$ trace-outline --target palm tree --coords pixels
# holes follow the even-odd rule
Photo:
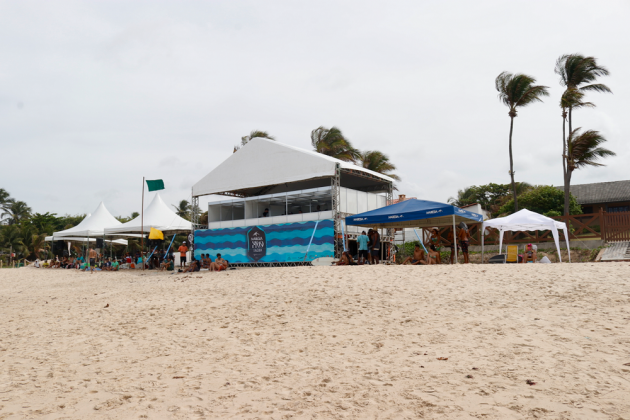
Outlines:
[[[573,133],[572,124],[572,111],[581,107],[594,107],[595,105],[589,102],[582,102],[584,95],[587,91],[605,92],[612,93],[609,87],[603,84],[593,83],[598,77],[608,75],[609,71],[604,67],[597,64],[596,58],[592,57],[585,57],[579,54],[568,54],[560,56],[556,62],[555,72],[560,76],[560,84],[566,88],[561,99],[560,105],[562,109],[563,127],[563,174],[565,195],[568,188],[568,179],[567,181],[568,170],[565,157],[567,153],[566,124],[568,117],[569,133]],[[564,210],[566,216],[569,214],[569,208],[567,203]]]
[[[178,206],[173,205],[173,206],[176,210],[176,214],[181,217],[187,220],[189,220],[189,212],[191,211],[192,207],[188,201],[186,200],[181,200],[178,205]]]
[[[401,177],[391,172],[396,170],[396,166],[389,161],[389,157],[379,151],[367,151],[360,153],[359,160],[360,166],[369,170],[382,174],[399,181]]]
[[[275,140],[275,138],[267,133],[266,131],[254,130],[253,129],[248,136],[243,136],[241,139],[241,144],[239,145],[234,146],[234,150],[233,153],[234,153],[239,150],[242,146],[244,146],[250,141],[255,138],[265,138],[271,140]]]
[[[343,161],[354,162],[360,158],[360,152],[352,146],[349,140],[344,137],[342,133],[336,126],[328,129],[321,126],[311,131],[311,143],[315,151],[338,159]]]
[[[8,217],[8,224],[16,224],[23,220],[28,219],[31,214],[31,209],[25,202],[21,201],[16,201],[11,199],[3,205],[3,212],[0,216],[0,219]]]
[[[10,199],[10,194],[5,190],[6,189],[0,188],[0,207]]]
[[[510,124],[509,143],[510,176],[513,193],[515,213],[518,209],[517,194],[514,178],[512,146],[513,124],[514,119],[517,115],[517,109],[531,104],[535,102],[542,102],[541,96],[549,96],[546,86],[535,85],[536,79],[530,76],[523,74],[512,74],[508,72],[503,72],[495,79],[495,86],[499,94],[499,98],[505,105],[509,107]]]
[[[592,130],[588,130],[580,134],[580,128],[577,128],[569,134],[567,141],[567,154],[563,157],[566,161],[567,174],[565,178],[564,199],[565,215],[569,207],[570,193],[570,182],[573,171],[588,166],[605,166],[597,161],[598,159],[616,155],[616,153],[599,146],[607,141],[599,132]]]
[[[17,253],[21,253],[24,248],[24,243],[19,228],[15,225],[13,225],[4,227],[0,233],[0,243],[3,250],[8,251],[12,251]]]

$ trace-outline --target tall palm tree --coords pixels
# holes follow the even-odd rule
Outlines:
[[[401,177],[391,172],[396,170],[396,166],[392,163],[390,161],[388,156],[379,151],[366,151],[360,153],[359,159],[358,159],[360,166],[374,172],[380,173],[394,179],[399,181]]]
[[[351,142],[345,138],[341,131],[337,127],[327,128],[321,126],[311,131],[311,143],[315,151],[344,161],[354,162],[360,158],[360,152],[352,146]]]
[[[173,205],[173,206],[176,210],[176,214],[181,217],[187,220],[189,220],[189,214],[192,208],[191,204],[186,200],[181,200],[177,206]]]
[[[499,94],[499,98],[505,105],[509,107],[510,124],[509,143],[510,176],[513,193],[515,213],[518,209],[517,194],[514,178],[512,146],[513,124],[514,119],[517,115],[517,109],[531,104],[535,102],[542,102],[541,96],[549,96],[546,86],[535,85],[536,79],[530,76],[523,74],[512,74],[508,72],[503,72],[495,79],[495,86]]]
[[[266,131],[256,130],[252,130],[248,136],[243,136],[241,139],[241,144],[239,145],[234,146],[234,150],[233,153],[234,153],[240,149],[241,147],[245,145],[250,141],[255,138],[265,138],[271,140],[275,140],[275,138],[267,133]]]
[[[0,206],[1,206],[10,199],[10,195],[5,189],[1,188],[0,189]]]
[[[556,62],[555,71],[560,77],[560,84],[565,87],[561,100],[560,105],[562,109],[563,127],[563,174],[565,193],[566,193],[568,186],[566,161],[567,149],[566,126],[568,118],[569,134],[573,132],[572,123],[572,110],[584,107],[594,107],[595,105],[589,102],[583,102],[584,93],[590,91],[613,93],[609,87],[603,84],[593,83],[598,77],[608,75],[609,71],[604,67],[597,64],[596,58],[592,57],[585,57],[579,54],[566,54],[559,57]],[[566,216],[569,214],[569,208],[567,203],[564,210]]]
[[[27,219],[31,214],[31,209],[25,202],[21,201],[15,201],[11,199],[3,205],[3,213],[0,215],[0,219],[7,217],[9,224],[16,224],[23,220]]]
[[[605,166],[597,161],[598,159],[616,155],[617,154],[600,146],[607,141],[600,133],[594,130],[590,130],[580,133],[580,128],[577,128],[569,134],[567,141],[567,154],[563,157],[566,161],[567,174],[564,191],[564,198],[565,214],[567,214],[567,210],[569,206],[570,194],[570,182],[573,171],[588,166]]]

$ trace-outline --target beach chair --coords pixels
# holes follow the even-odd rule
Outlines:
[[[505,261],[505,263],[518,263],[519,261],[518,249],[518,245],[508,245],[507,248],[507,253]]]

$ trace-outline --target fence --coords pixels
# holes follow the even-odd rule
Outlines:
[[[630,241],[630,212],[607,213],[600,209],[600,213],[585,214],[554,217],[554,219],[567,223],[569,239],[573,241],[592,240],[603,240],[607,242]],[[530,243],[553,242],[553,236],[550,230],[524,232],[508,231],[504,232],[503,242],[512,244],[517,243]],[[481,245],[480,223],[468,225],[471,236],[470,245]],[[485,245],[499,245],[499,231],[491,228],[484,240]],[[442,245],[448,247],[452,243],[447,239],[452,227],[443,227],[439,229]],[[560,240],[564,240],[564,233],[559,231]],[[423,240],[428,241],[428,235]]]

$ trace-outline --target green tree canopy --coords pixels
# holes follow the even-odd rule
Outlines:
[[[534,212],[548,216],[557,216],[563,214],[564,204],[564,192],[556,187],[543,185],[533,187],[519,196],[520,207]],[[500,208],[499,212],[502,216],[514,213],[514,204],[511,198]],[[570,214],[582,214],[581,206],[579,205],[575,196],[570,195]]]

